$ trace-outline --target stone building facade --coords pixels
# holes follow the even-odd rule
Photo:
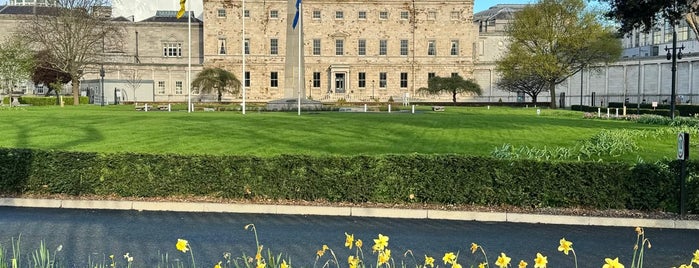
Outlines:
[[[373,97],[384,101],[391,97],[395,100],[405,97],[420,98],[418,89],[427,86],[428,77],[458,74],[465,78],[471,78],[474,66],[473,55],[473,45],[478,33],[473,23],[473,0],[408,1],[402,0],[365,1],[305,0],[302,6],[303,47],[306,97],[317,100],[328,101],[343,99],[350,101],[360,101],[369,100]],[[204,65],[222,67],[242,78],[243,42],[243,16],[245,20],[245,36],[246,92],[250,101],[278,99],[284,96],[284,64],[286,52],[286,28],[292,22],[287,19],[287,12],[296,12],[287,8],[287,0],[247,0],[243,11],[242,1],[204,0]]]

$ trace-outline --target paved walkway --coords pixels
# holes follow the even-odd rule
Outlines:
[[[293,215],[346,216],[392,218],[451,220],[489,222],[531,223],[594,226],[636,227],[674,229],[688,229],[699,230],[699,221],[689,220],[621,218],[607,217],[551,215],[494,212],[449,211],[425,209],[405,209],[350,207],[281,205],[249,204],[212,203],[202,202],[156,202],[134,201],[90,200],[31,199],[25,198],[0,198],[0,206],[21,207],[84,209],[100,209],[150,211],[197,212],[241,213]]]

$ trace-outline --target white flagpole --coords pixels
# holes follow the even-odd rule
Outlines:
[[[192,60],[191,56],[192,52],[191,29],[191,1],[194,1],[192,0],[188,0],[187,3],[188,28],[188,64],[187,75],[188,97],[188,113],[194,112],[193,111],[193,109],[191,101],[191,68]]]
[[[242,79],[243,77],[242,86],[242,99],[243,97],[242,104],[242,114],[245,115],[246,113],[246,68],[245,63],[246,65],[245,44],[245,0],[243,0],[242,3],[241,20],[242,18],[242,47],[241,52],[242,50]]]
[[[302,33],[303,21],[302,4],[303,6],[302,0],[299,0],[298,13],[299,13],[298,30],[298,70],[297,74],[298,78],[298,115],[301,115],[301,90],[303,81],[301,76],[302,70],[301,71],[302,65],[301,66],[302,59],[301,55],[302,49]]]

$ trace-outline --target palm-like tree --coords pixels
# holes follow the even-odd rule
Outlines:
[[[474,94],[481,95],[481,89],[475,80],[471,79],[465,80],[457,74],[445,78],[437,76],[433,77],[428,80],[428,87],[418,89],[418,91],[426,93],[432,95],[438,95],[444,93],[451,93],[453,102],[456,103],[456,95],[460,93],[469,93]]]
[[[232,94],[236,94],[240,91],[241,84],[240,80],[232,73],[224,69],[216,67],[217,68],[206,68],[200,72],[192,83],[192,87],[199,89],[203,93],[209,93],[215,90],[218,95],[218,101],[221,102],[223,93],[226,92]]]

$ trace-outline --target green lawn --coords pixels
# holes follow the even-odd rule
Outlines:
[[[296,113],[268,112],[249,112],[245,116],[238,112],[163,112],[159,111],[141,112],[134,111],[133,106],[100,106],[84,105],[77,107],[26,107],[0,110],[0,147],[13,147],[106,152],[135,152],[150,153],[268,155],[289,154],[342,154],[346,155],[367,154],[401,154],[405,153],[489,155],[495,147],[507,143],[517,146],[543,147],[574,146],[577,141],[588,138],[604,129],[656,129],[660,127],[615,120],[584,120],[580,112],[542,109],[538,117],[534,108],[446,107],[446,112],[432,112],[421,106],[418,113],[385,113],[304,112],[300,117]],[[674,157],[676,148],[676,134],[670,133],[661,137],[646,138],[637,140],[640,149],[635,153],[623,156],[618,159],[633,161],[639,156],[646,160],[653,160]]]

